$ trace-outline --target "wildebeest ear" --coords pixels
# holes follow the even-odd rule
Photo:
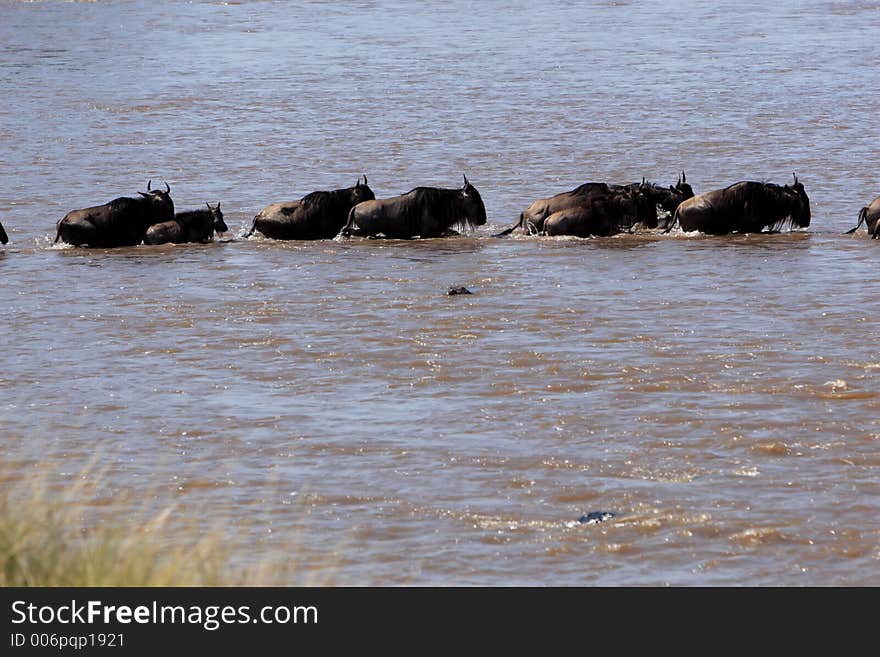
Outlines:
[[[213,210],[214,208],[211,207],[209,202],[206,202],[206,206],[207,206],[209,210]]]
[[[151,194],[143,192],[139,192],[137,193],[146,198],[150,198],[151,196]]]

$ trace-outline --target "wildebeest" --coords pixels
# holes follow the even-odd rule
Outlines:
[[[680,203],[694,196],[693,188],[686,182],[686,175],[683,170],[675,186],[671,185],[667,188],[651,183],[643,182],[639,189],[640,192],[648,197],[652,210],[647,214],[645,219],[640,221],[645,228],[657,228],[659,224],[658,209],[666,215],[664,228],[668,227],[677,208]]]
[[[698,231],[709,234],[725,234],[733,232],[760,232],[766,228],[774,232],[785,226],[802,228],[809,227],[811,218],[809,200],[802,185],[794,175],[794,184],[781,186],[775,184],[749,181],[739,182],[723,189],[703,193],[681,203],[676,210],[670,230],[677,222],[684,232]]]
[[[206,202],[207,208],[176,213],[173,220],[152,225],[147,230],[144,239],[145,244],[155,245],[169,243],[179,244],[188,243],[207,243],[212,240],[214,232],[223,233],[228,230],[218,201],[215,207]]]
[[[519,229],[526,234],[546,233],[544,222],[552,215],[562,211],[572,211],[565,216],[575,216],[577,208],[592,206],[596,199],[627,198],[631,201],[630,207],[635,214],[630,218],[624,218],[621,228],[630,229],[637,223],[646,228],[657,228],[659,224],[657,209],[660,208],[671,215],[681,201],[693,196],[693,191],[682,172],[676,185],[667,188],[648,182],[643,178],[642,182],[623,185],[609,184],[602,182],[587,182],[572,190],[534,201],[521,213],[518,222],[494,236],[503,237]]]
[[[608,184],[600,182],[587,182],[572,190],[534,201],[521,213],[518,222],[501,232],[496,234],[495,238],[505,236],[518,229],[522,229],[523,233],[532,234],[543,232],[545,219],[554,213],[583,205],[593,198],[610,195],[612,189]]]
[[[284,202],[272,204],[263,209],[255,216],[251,230],[246,237],[250,237],[256,230],[271,239],[288,240],[333,239],[346,223],[350,210],[358,203],[375,199],[375,195],[369,187],[366,174],[362,185],[359,179],[354,187],[329,191],[318,191],[310,193],[298,201]]]
[[[141,243],[150,225],[172,220],[174,216],[174,208],[170,193],[170,186],[166,183],[166,191],[151,190],[151,181],[148,181],[147,192],[139,192],[140,198],[121,197],[103,205],[71,211],[57,223],[56,243],[60,240],[77,246],[104,247],[133,246]]]
[[[1,223],[0,226],[0,243],[4,244],[4,245],[8,243],[8,237],[6,232]]]
[[[868,231],[875,239],[880,237],[880,207],[880,197],[876,197],[869,205],[862,208],[859,213],[857,225],[845,234],[853,234],[861,225],[864,222]]]
[[[600,237],[616,235],[625,230],[630,230],[638,221],[639,209],[638,196],[627,190],[622,192],[590,198],[584,204],[555,212],[543,221],[543,234],[551,236],[567,235],[581,237]]]
[[[389,198],[365,201],[351,209],[347,222],[339,235],[346,237],[353,235],[407,239],[414,237],[429,238],[446,236],[455,233],[452,227],[458,225],[470,228],[486,224],[487,219],[485,207],[478,191],[464,176],[464,185],[459,189],[446,189],[430,187],[418,187],[404,194]]]

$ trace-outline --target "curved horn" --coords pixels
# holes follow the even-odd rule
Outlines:
[[[166,180],[165,182],[166,190],[166,194],[170,193],[170,187],[167,182]]]
[[[367,178],[366,174],[363,174],[364,182],[365,187],[367,184]]]
[[[686,183],[686,175],[684,170],[682,170],[682,178],[681,182],[684,183]]]
[[[466,188],[469,184],[469,182],[465,174],[463,174],[464,184],[464,185]]]
[[[148,192],[151,191],[151,180],[152,179],[148,180],[148,184],[147,188]]]
[[[797,176],[795,172],[793,172],[793,177],[794,183],[792,184],[797,185],[798,183],[798,181]]]
[[[209,210],[213,210],[214,209],[210,206],[209,202],[206,202],[206,206],[207,206]]]

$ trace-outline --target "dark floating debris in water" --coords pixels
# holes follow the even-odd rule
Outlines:
[[[450,287],[448,291],[447,290],[447,295],[469,295],[473,293],[465,287],[461,286],[462,287]]]
[[[598,511],[594,511],[581,516],[578,520],[579,523],[584,524],[597,524],[615,517],[617,514],[610,512]]]

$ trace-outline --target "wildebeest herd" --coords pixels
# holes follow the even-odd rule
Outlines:
[[[683,170],[676,184],[666,187],[646,181],[627,184],[587,182],[569,191],[531,202],[521,213],[517,221],[493,237],[502,237],[512,234],[590,237],[611,236],[626,232],[659,229],[668,234],[677,224],[681,231],[719,235],[733,233],[777,232],[785,228],[807,228],[811,219],[809,198],[795,174],[792,185],[745,181],[695,196]],[[268,238],[280,240],[312,240],[354,236],[402,239],[446,237],[487,223],[487,213],[479,192],[465,177],[461,188],[418,187],[398,196],[376,199],[365,174],[353,187],[311,193],[298,200],[269,204],[254,217],[247,239],[257,232]],[[194,243],[206,243],[228,230],[218,203],[196,210],[176,213],[167,182],[164,190],[153,189],[149,180],[146,192],[139,192],[137,197],[120,197],[102,205],[70,211],[57,224],[56,241],[78,246],[101,247]],[[880,238],[880,196],[861,209],[856,226],[846,233],[854,233],[864,222],[871,238]],[[8,236],[0,224],[0,242],[7,244]]]

